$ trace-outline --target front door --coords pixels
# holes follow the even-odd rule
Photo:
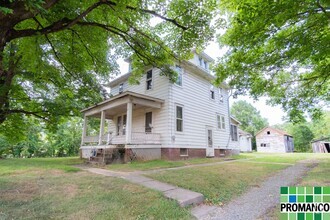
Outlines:
[[[206,130],[207,134],[207,142],[206,157],[214,157],[213,139],[213,130],[211,128],[207,128]]]
[[[145,115],[145,132],[147,133],[151,133],[152,131],[152,112],[147,112]]]

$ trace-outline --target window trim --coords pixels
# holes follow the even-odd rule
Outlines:
[[[153,69],[151,69],[147,71],[146,74],[146,79],[145,83],[146,82],[145,86],[145,90],[148,91],[149,91],[153,90],[154,86],[154,78]],[[148,87],[148,81],[151,81],[151,87],[149,90]],[[151,72],[151,78],[148,79],[148,72]]]
[[[175,132],[178,133],[182,134],[184,131],[184,106],[179,104],[175,104]],[[182,131],[178,131],[177,128],[177,119],[178,121],[177,114],[177,107],[181,107],[182,109],[182,119],[181,117],[182,125]]]
[[[223,89],[221,88],[218,89],[219,99],[219,103],[224,103],[224,100]]]

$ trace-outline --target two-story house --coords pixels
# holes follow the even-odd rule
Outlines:
[[[173,67],[178,73],[177,81],[173,83],[165,76],[160,75],[160,69],[152,68],[146,70],[146,74],[141,78],[139,85],[129,85],[128,80],[130,73],[125,74],[110,82],[111,98],[81,111],[85,117],[81,148],[81,155],[84,159],[90,157],[92,149],[105,149],[109,151],[120,148],[125,160],[136,159],[148,160],[161,158],[174,160],[197,157],[212,157],[239,152],[239,147],[232,136],[237,134],[231,128],[231,120],[229,115],[228,88],[224,83],[219,87],[215,87],[212,83],[214,76],[210,74],[209,67],[212,58],[202,52],[191,59]],[[89,136],[87,127],[88,119],[92,117],[101,118],[99,136]]]

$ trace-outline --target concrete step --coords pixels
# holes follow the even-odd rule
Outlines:
[[[200,193],[195,192],[188,190],[180,188],[177,188],[175,189],[164,192],[164,196],[170,199],[172,199],[176,200],[181,207],[186,207],[192,205],[198,205],[204,202],[204,196]]]

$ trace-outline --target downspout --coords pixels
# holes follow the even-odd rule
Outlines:
[[[227,108],[228,112],[228,116],[229,126],[228,125],[229,130],[229,134],[227,143],[226,148],[227,149],[228,149],[230,141],[231,135],[231,117],[230,113],[229,100],[230,96],[231,96],[232,96],[232,92],[230,89],[230,95],[228,95],[227,99],[228,109]]]

